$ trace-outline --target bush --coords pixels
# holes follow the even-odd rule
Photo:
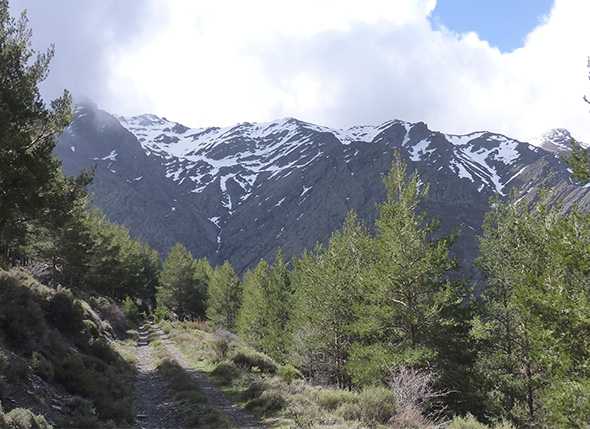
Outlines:
[[[244,349],[238,352],[232,359],[232,360],[237,367],[250,371],[256,368],[264,373],[272,374],[276,374],[278,367],[276,363],[269,357],[259,352],[249,351]]]
[[[361,413],[360,416],[360,420],[369,425],[384,424],[388,422],[395,414],[397,410],[395,397],[392,391],[384,387],[365,387],[358,395],[358,401]]]
[[[229,361],[224,361],[219,363],[211,373],[212,376],[219,380],[222,384],[227,385],[240,376],[240,371],[233,362]]]
[[[345,402],[336,410],[336,414],[346,420],[351,421],[360,421],[362,417],[362,410],[360,404],[357,402]]]
[[[35,415],[27,409],[17,408],[4,415],[0,408],[0,428],[15,429],[52,429],[52,427],[43,416]]]
[[[109,366],[101,360],[94,357],[77,354],[73,354],[66,357],[60,365],[56,367],[56,380],[62,384],[69,392],[92,400],[96,407],[100,419],[112,419],[116,421],[132,421],[132,386],[129,382],[128,376],[121,367]]]
[[[225,360],[231,347],[232,343],[235,339],[235,336],[229,332],[224,330],[217,330],[214,334],[214,338],[212,342],[212,347],[215,354],[215,361],[218,362]]]
[[[264,391],[259,397],[254,399],[250,401],[246,404],[246,409],[253,412],[260,414],[265,415],[271,414],[281,410],[286,406],[287,402],[279,392],[275,391]]]
[[[279,367],[278,374],[286,383],[291,384],[294,380],[304,378],[301,372],[291,364],[287,364]]]
[[[47,305],[47,319],[51,325],[55,327],[62,332],[72,336],[76,336],[85,331],[84,316],[84,312],[82,306],[76,301],[70,291],[62,290],[54,295]]]
[[[263,392],[269,388],[266,382],[262,381],[253,381],[248,387],[242,394],[242,398],[245,400],[249,400],[254,399],[260,397]]]
[[[344,390],[332,389],[321,389],[316,392],[317,400],[318,404],[323,408],[330,411],[335,410],[345,403],[351,403],[356,402],[356,395],[352,392]]]
[[[122,310],[127,320],[135,324],[139,323],[141,319],[141,315],[140,308],[132,298],[128,296],[123,300],[122,305]]]
[[[31,362],[32,371],[43,379],[47,381],[52,381],[54,377],[55,373],[53,365],[43,354],[37,352],[33,352]]]
[[[91,401],[78,397],[73,397],[65,402],[65,407],[67,411],[67,416],[62,418],[57,422],[60,429],[78,429],[82,428],[89,429],[103,429],[105,426],[101,424],[96,414],[96,410]]]
[[[464,417],[459,416],[454,418],[448,426],[448,429],[488,429],[488,426],[479,422],[476,418],[471,415],[468,415]]]
[[[171,314],[169,310],[165,307],[160,305],[158,305],[154,311],[153,315],[156,322],[159,323],[166,320],[170,320],[171,318]]]
[[[90,354],[106,363],[111,364],[116,363],[120,356],[115,352],[111,346],[105,339],[101,338],[93,339],[89,344],[89,350]]]
[[[43,311],[36,298],[30,289],[20,285],[17,279],[10,274],[5,272],[0,272],[0,336],[4,337],[9,345],[26,353],[42,349],[46,341],[48,330]]]

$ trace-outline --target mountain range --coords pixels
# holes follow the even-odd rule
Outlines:
[[[73,122],[60,137],[55,152],[62,161],[66,174],[74,175],[84,168],[95,167],[95,179],[90,189],[93,201],[111,220],[127,226],[134,235],[146,241],[163,254],[176,242],[181,242],[197,257],[207,257],[214,265],[228,259],[240,272],[264,258],[271,260],[279,247],[287,256],[296,255],[327,239],[341,224],[348,211],[354,209],[370,228],[376,215],[376,205],[386,197],[382,177],[389,169],[396,150],[431,188],[423,208],[432,216],[440,220],[441,233],[458,232],[459,236],[454,252],[463,267],[469,267],[477,254],[477,238],[492,197],[534,198],[542,188],[551,188],[566,208],[575,203],[585,208],[590,207],[590,188],[576,184],[560,154],[567,151],[571,137],[566,129],[553,130],[531,145],[494,132],[480,131],[464,135],[447,134],[429,129],[426,124],[392,120],[379,125],[356,126],[346,129],[333,129],[289,118],[263,123],[243,123],[229,127],[194,128],[151,114],[119,118],[88,103],[76,106]]]

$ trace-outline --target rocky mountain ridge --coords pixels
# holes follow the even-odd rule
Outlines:
[[[370,225],[374,219],[376,204],[384,198],[382,175],[388,170],[395,150],[430,184],[430,193],[424,208],[441,221],[442,233],[459,229],[460,237],[455,254],[467,266],[477,253],[476,237],[492,196],[506,197],[517,188],[524,199],[544,187],[552,187],[566,204],[588,204],[588,189],[573,183],[566,165],[556,153],[499,134],[483,131],[462,135],[452,135],[430,130],[426,124],[392,120],[377,126],[357,126],[341,131],[289,118],[266,123],[245,123],[223,128],[193,128],[153,115],[117,118],[89,104],[77,107],[74,121],[63,134],[56,149],[67,173],[74,174],[84,167],[96,166],[96,178],[92,188],[95,203],[113,220],[127,226],[163,253],[176,241],[182,242],[197,256],[208,257],[214,264],[229,259],[240,271],[254,264],[261,258],[271,258],[280,246],[287,255],[298,254],[318,241],[324,241],[339,226],[349,210],[354,209]]]

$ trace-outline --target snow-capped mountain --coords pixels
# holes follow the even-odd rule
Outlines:
[[[560,154],[571,151],[571,144],[573,137],[567,129],[560,128],[556,128],[548,131],[534,141],[534,144],[548,151]]]
[[[517,187],[524,196],[541,187],[549,186],[558,189],[564,201],[587,201],[586,189],[572,184],[566,167],[557,156],[538,147],[498,134],[483,131],[464,135],[451,135],[429,130],[426,124],[393,120],[377,126],[357,126],[341,131],[288,118],[266,123],[244,123],[224,128],[193,128],[152,115],[117,118],[86,104],[77,108],[74,122],[64,133],[56,150],[67,172],[74,173],[84,167],[96,165],[96,178],[93,187],[95,203],[113,219],[126,225],[161,251],[165,251],[176,241],[183,242],[197,256],[206,256],[216,263],[228,258],[240,269],[250,266],[262,258],[271,258],[280,246],[290,256],[327,238],[340,225],[348,210],[354,209],[370,224],[375,215],[375,205],[384,198],[382,175],[389,169],[395,150],[430,184],[430,193],[424,207],[441,221],[443,233],[459,227],[462,234],[456,252],[460,259],[471,260],[477,253],[475,234],[479,231],[491,195],[504,197]]]

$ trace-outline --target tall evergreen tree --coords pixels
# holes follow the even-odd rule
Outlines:
[[[313,253],[304,255],[295,265],[293,277],[295,291],[294,308],[291,325],[292,337],[292,356],[296,363],[311,375],[330,383],[335,383],[342,387],[350,386],[351,380],[346,366],[354,339],[352,327],[357,318],[354,310],[355,306],[361,299],[360,283],[364,277],[364,273],[369,262],[370,240],[366,231],[360,224],[355,214],[351,212],[347,217],[342,229],[333,234],[326,248],[317,247]]]
[[[590,408],[578,404],[590,400],[589,380],[590,356],[590,342],[586,333],[590,332],[590,323],[586,316],[590,310],[590,271],[589,267],[590,217],[576,212],[565,214],[556,209],[549,209],[542,204],[532,208],[522,204],[506,203],[496,205],[487,218],[481,243],[480,265],[487,278],[487,286],[482,295],[481,313],[474,323],[473,335],[483,343],[477,366],[487,383],[489,412],[495,415],[510,418],[519,426],[584,427],[590,419]]]
[[[374,383],[382,379],[392,367],[400,365],[424,365],[434,357],[434,350],[429,344],[430,334],[436,327],[446,322],[442,310],[452,295],[445,277],[454,265],[448,254],[450,240],[445,238],[436,240],[432,238],[436,223],[428,223],[419,209],[419,205],[427,194],[428,188],[421,183],[416,173],[408,176],[405,164],[396,156],[390,172],[385,178],[387,194],[385,202],[380,205],[378,218],[376,222],[377,235],[374,241],[375,253],[373,263],[368,266],[363,278],[364,300],[356,307],[358,320],[354,327],[361,340],[354,345],[352,355],[348,365],[355,381],[359,383]]]
[[[182,244],[176,244],[171,249],[163,265],[163,268],[159,278],[159,285],[157,292],[156,299],[159,305],[163,305],[176,313],[179,317],[202,318],[205,316],[205,312],[207,296],[207,280],[203,272],[196,270],[197,266],[190,253]]]
[[[213,326],[233,331],[235,329],[238,313],[241,303],[242,295],[241,284],[233,268],[227,260],[224,264],[214,270],[211,276],[208,291],[207,310],[206,314],[208,319]]]
[[[286,361],[289,338],[288,325],[292,301],[291,283],[288,269],[281,250],[279,250],[271,268],[265,260],[261,261],[255,269],[244,276],[243,289],[243,301],[239,312],[237,325],[238,333],[251,344],[276,360],[282,362]]]
[[[28,223],[32,220],[37,219],[51,202],[53,182],[62,175],[59,162],[52,155],[56,135],[60,133],[71,119],[71,97],[66,91],[62,97],[50,102],[50,108],[46,106],[40,95],[39,84],[46,78],[53,53],[53,48],[42,54],[36,54],[31,47],[31,33],[25,13],[17,20],[10,17],[8,0],[0,0],[0,100],[0,178],[0,243],[5,257],[9,250],[22,242]]]
[[[257,349],[263,349],[262,341],[265,334],[266,324],[265,315],[266,307],[269,303],[264,293],[268,289],[267,285],[270,280],[270,268],[268,264],[265,260],[261,260],[255,268],[246,272],[243,279],[242,287],[243,291],[242,304],[239,311],[237,321],[237,331],[240,337]]]

